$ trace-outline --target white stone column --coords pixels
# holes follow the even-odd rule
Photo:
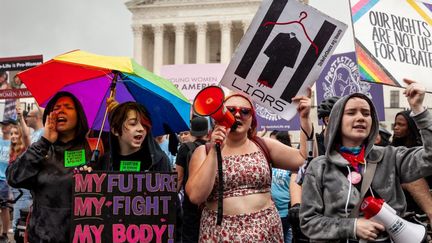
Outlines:
[[[207,24],[206,22],[202,22],[200,23],[196,23],[197,40],[196,59],[196,63],[198,64],[202,64],[206,63],[206,40],[207,28]]]
[[[185,24],[183,23],[179,23],[174,25],[175,29],[175,64],[184,64],[185,56],[184,57],[185,45],[184,43],[185,39]]]
[[[230,21],[224,21],[220,23],[221,31],[221,63],[228,64],[230,60],[231,56],[231,36],[232,22]]]
[[[154,35],[154,58],[153,62],[154,62],[153,68],[153,72],[159,75],[161,67],[163,63],[163,40],[164,28],[163,24],[156,24],[151,27],[153,27]]]
[[[242,24],[243,33],[246,33],[248,26],[249,28],[250,22],[249,20],[242,20],[241,24]]]
[[[143,65],[143,43],[144,45],[143,39],[144,31],[143,33],[144,27],[141,25],[132,25],[132,28],[134,40],[134,59],[141,65]]]

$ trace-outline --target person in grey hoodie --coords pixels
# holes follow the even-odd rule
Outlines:
[[[432,175],[432,114],[422,106],[426,89],[419,84],[409,80],[404,80],[408,85],[404,93],[412,110],[412,116],[421,132],[423,141],[423,146],[411,148],[390,146],[382,147],[373,145],[379,129],[377,114],[372,102],[367,96],[357,93],[344,97],[337,102],[332,110],[325,138],[326,154],[316,158],[312,161],[307,170],[303,185],[302,200],[300,211],[301,230],[313,241],[326,242],[338,242],[350,239],[376,240],[379,234],[385,234],[383,225],[361,217],[351,219],[349,215],[360,199],[361,176],[368,164],[377,163],[376,171],[367,195],[383,198],[401,217],[405,214],[406,202],[400,183],[407,183],[428,175]]]

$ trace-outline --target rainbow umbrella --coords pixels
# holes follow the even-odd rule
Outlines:
[[[119,73],[116,88],[116,100],[120,103],[128,101],[135,101],[145,106],[150,114],[153,125],[152,130],[153,135],[156,136],[168,133],[189,130],[190,104],[187,98],[169,81],[152,73],[136,63],[133,59],[125,57],[114,57],[97,55],[79,50],[76,50],[56,57],[42,64],[17,74],[32,94],[40,106],[44,107],[53,95],[60,91],[67,91],[73,93],[82,103],[90,127],[95,130],[100,130],[106,108],[106,100],[110,93],[110,86],[115,73]],[[109,127],[106,122],[103,130],[108,131]]]

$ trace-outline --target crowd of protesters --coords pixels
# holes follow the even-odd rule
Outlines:
[[[18,194],[17,187],[23,191],[23,196],[13,207],[12,227],[8,205],[2,206],[0,215],[3,225],[1,240],[6,240],[9,229],[16,230],[20,209],[32,207],[27,228],[29,242],[69,242],[71,238],[71,224],[73,175],[78,167],[89,172],[100,170],[130,172],[144,172],[148,171],[169,172],[176,171],[178,175],[178,201],[176,242],[357,242],[362,239],[371,242],[392,242],[383,225],[363,217],[358,207],[364,197],[360,189],[366,168],[375,167],[372,181],[366,194],[381,198],[401,216],[413,221],[417,220],[415,216],[424,214],[427,220],[432,220],[432,197],[430,192],[432,169],[432,149],[431,145],[432,117],[423,104],[425,90],[420,84],[407,80],[406,96],[411,110],[398,113],[395,118],[392,137],[388,130],[380,126],[373,103],[367,96],[357,93],[341,97],[330,97],[317,106],[318,116],[325,124],[321,133],[315,135],[311,119],[311,95],[294,97],[300,117],[301,128],[299,148],[292,147],[288,131],[274,131],[267,137],[258,136],[255,107],[248,96],[236,92],[226,97],[224,105],[235,116],[237,128],[233,129],[222,126],[206,118],[195,116],[191,119],[191,130],[158,137],[151,135],[152,119],[144,106],[134,102],[119,103],[108,98],[109,116],[109,143],[94,164],[89,164],[93,149],[88,141],[89,127],[80,101],[70,92],[58,92],[47,104],[45,110],[38,108],[25,114],[20,107],[16,108],[16,119],[7,118],[1,122],[2,134],[0,141],[0,200],[6,200]],[[223,167],[223,192],[219,188],[216,143],[220,144]],[[314,157],[302,173],[296,173],[307,161],[308,153]],[[312,148],[307,146],[308,141],[314,140]],[[75,162],[70,158],[81,158]],[[173,151],[174,145],[178,152]]]

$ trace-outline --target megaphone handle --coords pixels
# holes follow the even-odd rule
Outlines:
[[[222,220],[223,216],[223,177],[222,162],[222,158],[221,151],[220,142],[216,142],[215,146],[217,155],[218,171],[218,202],[217,221],[217,225],[221,225]]]

